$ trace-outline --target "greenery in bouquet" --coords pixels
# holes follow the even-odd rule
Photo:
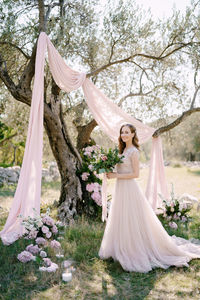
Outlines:
[[[95,171],[99,174],[104,173],[113,172],[114,169],[116,165],[123,162],[123,156],[119,154],[119,150],[116,148],[112,149],[110,148],[107,150],[100,148],[98,152],[97,152],[95,156],[95,160],[91,162]]]
[[[39,270],[41,271],[54,272],[58,269],[58,265],[52,261],[48,256],[48,252],[52,256],[57,251],[61,252],[61,243],[56,239],[59,239],[59,229],[64,226],[59,222],[55,223],[53,219],[49,216],[49,208],[45,214],[38,215],[34,208],[34,216],[25,218],[21,215],[18,217],[22,219],[21,223],[24,227],[24,232],[23,239],[30,240],[30,244],[26,248],[25,250],[18,254],[17,258],[20,262],[25,263],[30,261],[34,261],[40,265]]]
[[[168,200],[164,199],[160,194],[161,199],[162,198],[164,206],[163,211],[163,212],[161,215],[162,218],[166,220],[168,224],[171,228],[176,229],[178,228],[178,224],[185,224],[185,225],[189,222],[190,218],[189,219],[188,213],[191,209],[192,208],[191,204],[182,202],[175,196],[174,191],[173,185],[172,183],[171,198]]]

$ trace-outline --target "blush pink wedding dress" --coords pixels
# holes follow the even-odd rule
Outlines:
[[[171,266],[189,266],[188,263],[191,259],[200,258],[200,246],[182,238],[174,236],[170,237],[163,227],[137,183],[134,179],[117,179],[116,182],[114,196],[112,200],[109,214],[104,234],[99,252],[99,257],[103,259],[111,257],[119,262],[124,270],[146,273],[157,267],[166,269]],[[117,173],[132,173],[131,155],[139,156],[139,152],[134,146],[124,151],[123,163],[117,165]]]

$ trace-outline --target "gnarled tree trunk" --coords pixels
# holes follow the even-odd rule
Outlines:
[[[80,203],[78,203],[82,201],[82,196],[81,185],[79,179],[76,174],[76,170],[81,166],[81,160],[79,154],[72,144],[69,137],[65,123],[62,116],[62,108],[61,101],[58,99],[60,90],[53,80],[52,83],[52,93],[50,103],[45,103],[44,114],[44,125],[49,139],[50,145],[57,163],[61,177],[61,190],[59,202],[59,215],[60,219],[68,222],[69,220],[73,219],[75,215],[79,212]]]

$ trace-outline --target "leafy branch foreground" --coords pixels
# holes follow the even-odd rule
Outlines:
[[[64,259],[72,258],[76,263],[76,269],[71,282],[67,283],[62,282],[61,277],[62,272],[60,267],[55,273],[46,273],[40,272],[34,262],[23,264],[18,261],[16,254],[23,250],[27,242],[26,240],[19,240],[12,245],[6,247],[0,242],[0,299],[96,299],[177,299],[199,299],[200,295],[200,290],[199,286],[200,278],[200,260],[193,260],[189,263],[191,268],[179,268],[171,267],[166,270],[160,269],[156,269],[146,274],[131,272],[125,272],[121,267],[119,263],[109,259],[104,261],[99,259],[98,253],[105,225],[103,223],[91,221],[81,218],[76,221],[73,225],[66,227],[62,243],[62,247],[64,251]],[[193,219],[187,228],[181,228],[176,230],[166,227],[170,235],[176,234],[178,236],[189,238],[191,237],[200,239],[200,221],[195,207],[190,213]],[[3,226],[5,220],[1,220],[1,226]],[[61,260],[57,259],[57,263],[61,265]]]

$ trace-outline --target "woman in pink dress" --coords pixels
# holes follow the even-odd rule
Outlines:
[[[99,253],[100,258],[105,259],[111,257],[119,262],[125,271],[133,271],[145,273],[151,271],[153,268],[158,267],[166,269],[171,266],[189,266],[188,263],[191,259],[200,258],[200,245],[196,245],[187,240],[175,236],[171,237],[165,230],[153,210],[134,178],[139,178],[139,147],[136,129],[133,125],[128,124],[121,126],[119,141],[119,152],[124,154],[123,163],[117,165],[117,172],[107,173],[107,179],[116,178],[115,192],[113,197],[107,222]]]

